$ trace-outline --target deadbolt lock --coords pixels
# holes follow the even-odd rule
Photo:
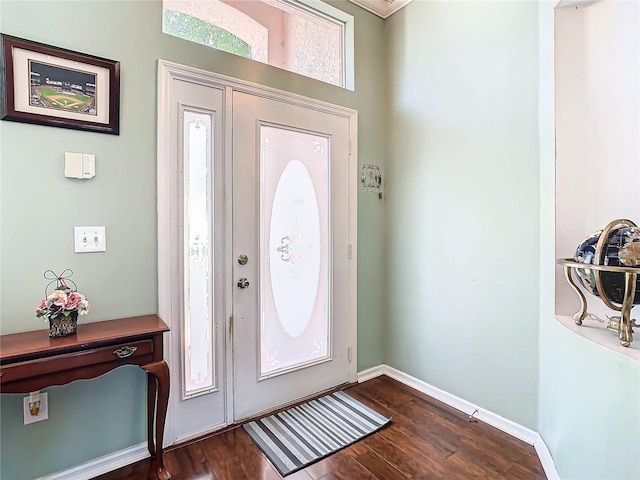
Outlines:
[[[245,278],[240,278],[237,284],[239,288],[244,289],[248,288],[250,284],[248,280]]]
[[[246,265],[248,262],[248,256],[244,254],[240,254],[238,258],[238,263],[241,265]]]

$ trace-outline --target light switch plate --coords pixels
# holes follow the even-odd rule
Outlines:
[[[88,226],[86,227],[74,227],[74,241],[75,253],[85,253],[102,252],[106,251],[106,230],[105,226]]]

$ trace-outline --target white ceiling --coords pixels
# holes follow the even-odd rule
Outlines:
[[[348,0],[353,3],[383,18],[386,18],[413,0]]]

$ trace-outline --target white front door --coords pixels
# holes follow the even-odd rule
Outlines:
[[[349,169],[349,119],[319,111],[241,92],[233,92],[233,248],[235,281],[233,324],[234,370],[234,420],[247,418],[347,382],[349,378]]]
[[[355,277],[356,205],[356,161],[350,151],[357,129],[355,111],[342,108],[166,62],[159,61],[158,200],[158,250],[159,314],[172,330],[165,338],[165,356],[170,366],[171,388],[165,445],[175,444],[356,379],[355,357],[356,327]]]

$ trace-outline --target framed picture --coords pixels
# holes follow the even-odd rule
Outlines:
[[[5,120],[89,131],[119,135],[120,66],[119,62],[26,40],[0,33],[0,119]]]

